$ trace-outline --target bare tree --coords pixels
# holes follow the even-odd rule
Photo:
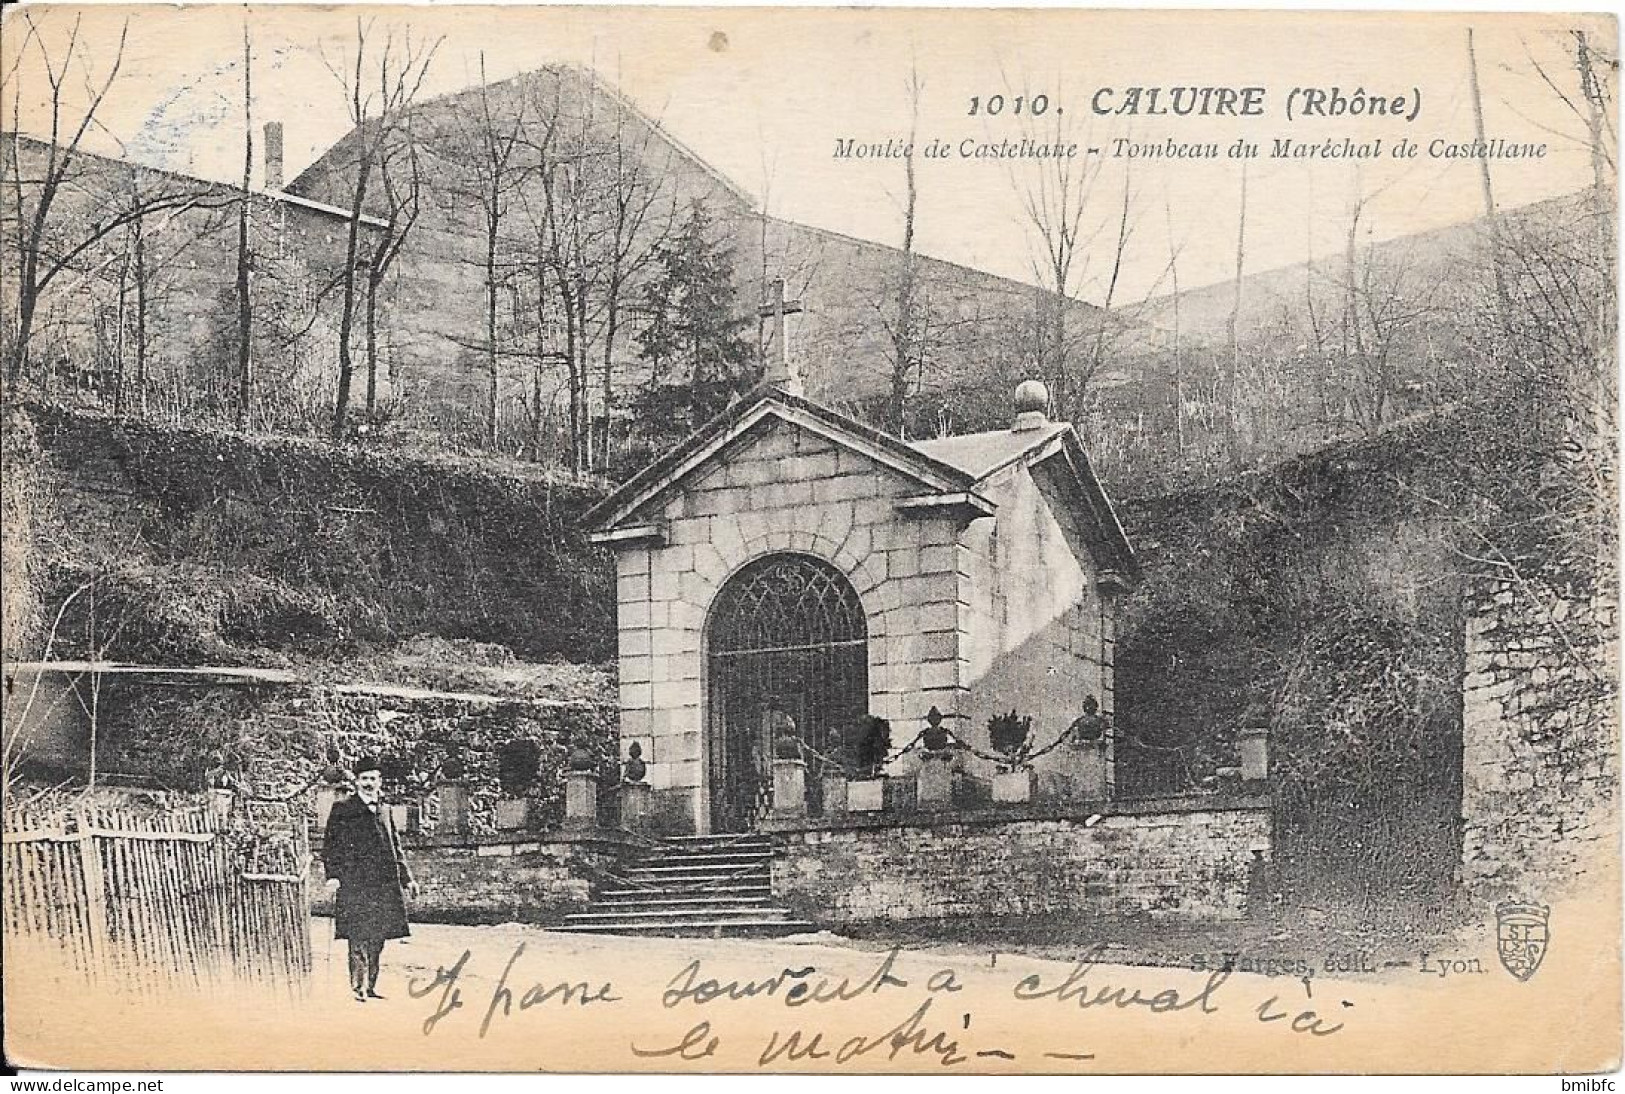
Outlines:
[[[899,437],[907,436],[907,405],[911,387],[921,382],[925,363],[925,324],[920,301],[921,284],[914,250],[918,197],[915,146],[917,142],[920,103],[923,87],[917,63],[912,63],[906,87],[910,108],[910,125],[904,162],[905,190],[902,205],[903,233],[891,290],[893,314],[880,316],[887,335],[890,350],[888,424]]]
[[[77,17],[59,54],[46,42],[29,11],[20,15],[25,31],[13,64],[0,83],[12,105],[12,131],[0,149],[0,188],[11,191],[2,217],[9,221],[17,259],[17,310],[10,324],[6,369],[7,383],[18,381],[28,367],[36,317],[41,301],[53,282],[111,235],[149,214],[206,204],[211,194],[207,186],[173,182],[127,203],[109,183],[107,172],[87,168],[81,147],[120,71],[128,29],[126,22],[105,73],[99,80],[93,77]],[[45,82],[49,129],[46,139],[35,143],[19,134],[22,65],[30,55],[38,61]],[[69,76],[77,70],[83,76],[88,102],[75,119],[65,98]]]
[[[601,188],[606,217],[602,254],[601,391],[605,433],[598,452],[607,467],[610,437],[610,413],[615,399],[614,360],[628,290],[643,276],[677,222],[677,202],[662,184],[669,164],[669,151],[657,141],[657,125],[634,125],[629,107],[619,96],[611,93],[612,125]]]
[[[485,441],[493,449],[498,444],[503,331],[500,320],[502,298],[511,279],[510,214],[526,180],[534,175],[535,167],[526,157],[529,111],[526,96],[520,95],[498,102],[486,77],[484,51],[479,54],[479,82],[473,111],[452,119],[449,129],[435,136],[433,153],[446,170],[446,196],[451,202],[474,209],[479,243],[479,255],[469,261],[481,271],[485,301],[483,330],[479,341],[470,345],[484,356],[486,374]]]
[[[1094,380],[1110,356],[1125,325],[1113,315],[1123,267],[1136,227],[1133,174],[1125,170],[1121,197],[1099,212],[1095,209],[1102,168],[1100,155],[1085,153],[1079,156],[1054,155],[1027,168],[1024,175],[1011,171],[1011,184],[1019,199],[1032,248],[1034,274],[1046,293],[1039,298],[1035,350],[1039,371],[1049,385],[1054,409],[1061,417],[1076,418],[1085,413]],[[1091,283],[1090,270],[1103,262],[1105,272],[1095,281],[1102,296],[1086,330],[1072,329],[1072,314],[1083,311],[1075,296]],[[1047,132],[1032,131],[1032,139],[1060,147],[1070,144],[1088,146],[1088,139],[1075,140],[1068,119],[1052,111]],[[1104,253],[1096,254],[1097,244],[1103,241]]]
[[[1245,275],[1247,200],[1247,164],[1244,159],[1241,174],[1231,309],[1227,321],[1228,355],[1226,363],[1225,384],[1227,407],[1227,432],[1235,455],[1240,423],[1239,382],[1241,349],[1239,332]]]
[[[375,58],[368,54],[375,21],[357,18],[353,62],[340,67],[324,55],[323,61],[344,90],[354,135],[354,175],[351,185],[338,345],[339,383],[333,425],[334,436],[344,435],[354,369],[351,345],[359,293],[365,293],[367,313],[368,409],[376,404],[376,315],[377,289],[397,255],[410,223],[402,219],[407,215],[415,222],[417,199],[415,183],[406,204],[392,185],[386,184],[386,201],[391,205],[385,239],[374,242],[364,263],[361,254],[361,224],[375,170],[399,152],[393,147],[440,43],[414,43],[409,29],[398,39],[394,31],[387,31]],[[376,66],[377,90],[370,88],[369,66]],[[481,61],[482,96],[484,79],[483,53]],[[408,157],[416,171],[415,152]],[[366,278],[358,291],[358,277]]]
[[[1071,337],[1067,328],[1071,299],[1087,263],[1086,251],[1092,237],[1086,235],[1085,218],[1101,168],[1098,155],[1078,158],[1057,156],[1038,162],[1022,177],[1012,170],[1011,182],[1019,200],[1033,250],[1033,272],[1046,293],[1038,298],[1035,346],[1038,368],[1047,382],[1056,412],[1065,417],[1073,413],[1079,401],[1074,385]],[[1046,139],[1057,145],[1070,143],[1069,123],[1056,111]]]
[[[250,274],[252,259],[250,236],[250,219],[251,203],[249,197],[253,159],[252,77],[252,52],[247,20],[245,16],[242,33],[243,55],[243,89],[244,157],[237,217],[236,290],[237,318],[237,366],[238,390],[235,412],[237,427],[245,426],[252,396],[252,312]]]

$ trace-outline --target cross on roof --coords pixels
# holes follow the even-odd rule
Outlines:
[[[788,315],[800,313],[803,309],[800,301],[786,301],[784,279],[774,279],[769,288],[769,299],[761,306],[759,315],[772,321],[772,350],[768,360],[764,362],[764,383],[800,396],[802,384],[790,365]]]

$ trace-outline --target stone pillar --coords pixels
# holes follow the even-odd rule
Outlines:
[[[922,759],[916,774],[917,790],[917,807],[923,810],[938,810],[951,808],[954,771],[951,755],[926,753]]]
[[[825,775],[822,780],[822,794],[823,812],[826,817],[843,814],[848,811],[848,779],[843,775]]]
[[[807,811],[806,790],[806,763],[799,759],[780,759],[773,761],[773,813],[780,817],[804,817]]]
[[[446,781],[438,785],[439,816],[436,829],[437,833],[465,835],[471,831],[471,814],[469,793],[466,785],[458,781]]]
[[[1238,736],[1238,748],[1241,778],[1244,783],[1254,784],[1266,782],[1268,778],[1268,729],[1264,727],[1256,727],[1242,730]]]
[[[233,808],[235,795],[231,789],[215,788],[208,791],[207,812],[214,824],[222,824],[228,820]]]
[[[649,832],[653,827],[653,790],[649,784],[641,782],[625,782],[620,789],[620,814],[622,827],[631,832]]]
[[[1102,802],[1110,799],[1110,764],[1107,739],[1100,739],[1083,742],[1077,747],[1077,779],[1076,790],[1079,800],[1086,802]]]
[[[570,828],[594,828],[597,822],[598,775],[596,771],[581,771],[573,770],[566,773],[566,795],[564,825]]]
[[[324,833],[327,821],[333,807],[339,798],[341,791],[337,785],[329,784],[323,784],[316,789],[314,805],[315,811],[315,831]]]

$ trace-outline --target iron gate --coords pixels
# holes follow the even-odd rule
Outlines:
[[[867,631],[863,608],[852,585],[831,565],[810,556],[780,553],[754,561],[737,573],[719,592],[712,611],[708,641],[708,778],[713,832],[748,831],[770,805],[774,736],[787,717],[807,749],[810,805],[819,811],[818,777],[828,757],[842,760],[849,739],[868,711]]]

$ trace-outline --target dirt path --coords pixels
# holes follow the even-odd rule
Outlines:
[[[843,944],[828,935],[796,940],[682,939],[572,935],[513,925],[482,927],[424,925],[386,950],[382,1000],[358,1005],[348,995],[342,942],[329,942],[327,920],[314,925],[317,965],[309,995],[296,1001],[250,998],[164,1003],[99,1001],[31,1009],[8,1005],[8,1048],[29,1047],[28,1057],[80,1067],[327,1070],[1027,1072],[1370,1071],[1393,1059],[1416,1071],[1455,1014],[1485,1070],[1518,1070],[1516,1053],[1543,1047],[1527,1027],[1513,1040],[1466,1018],[1486,1007],[1516,1007],[1519,985],[1497,968],[1454,980],[1398,968],[1386,979],[1221,973],[1096,963],[1103,951],[1081,945],[1071,959],[978,951],[965,945],[889,950]],[[1587,1002],[1583,992],[1568,1007],[1524,1016],[1556,1037],[1574,1028]],[[1554,953],[1552,976],[1574,976],[1585,967]]]

